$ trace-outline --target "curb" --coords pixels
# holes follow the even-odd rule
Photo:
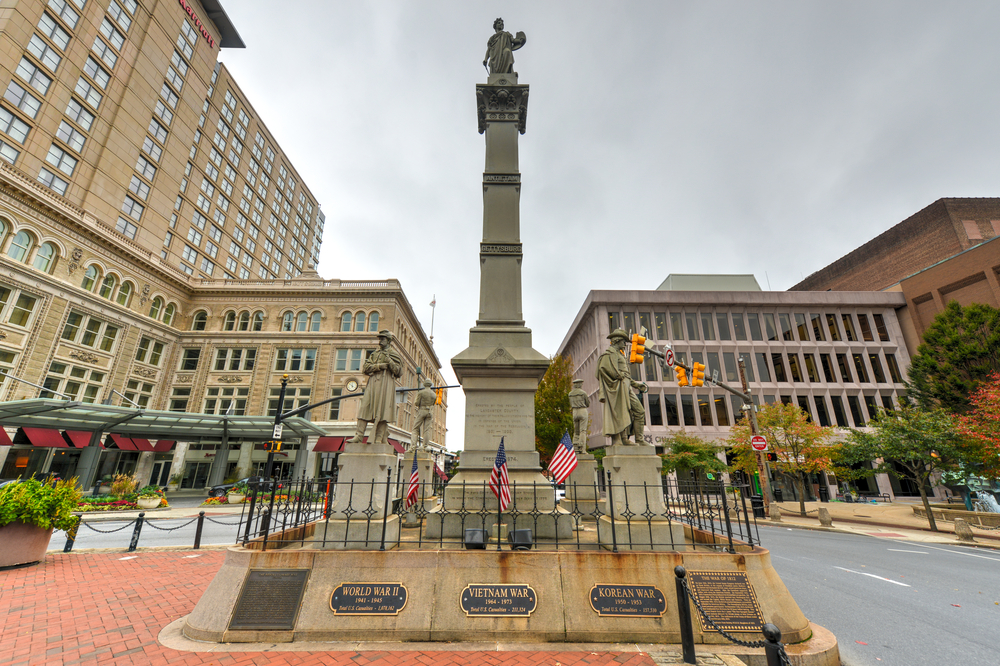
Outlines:
[[[769,521],[761,525],[776,527],[784,527],[790,529],[798,529],[851,535],[874,538],[887,538],[872,534],[833,527],[815,526],[773,521]],[[956,541],[946,541],[932,542],[933,544],[979,548],[998,549],[1000,544],[986,544],[974,542]],[[840,522],[852,522],[853,524],[872,525],[897,529],[912,529],[884,523],[860,523],[853,521],[843,520]],[[995,540],[999,540],[995,537],[986,537]]]

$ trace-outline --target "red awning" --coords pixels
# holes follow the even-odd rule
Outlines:
[[[168,452],[172,450],[175,444],[175,440],[158,440],[154,446],[153,444],[153,451],[160,453]]]
[[[12,446],[13,443],[9,436],[4,428],[0,427],[0,446]]]
[[[434,471],[442,480],[447,481],[449,480],[447,475],[440,467],[435,464],[434,467]]]
[[[132,441],[135,445],[137,450],[141,452],[149,452],[154,451],[154,446],[147,439],[139,438],[132,438]]]
[[[63,439],[72,446],[78,448],[84,448],[88,446],[91,438],[92,433],[84,431],[72,431],[68,430],[63,432]],[[100,440],[98,440],[98,445],[102,447]]]
[[[320,437],[317,442],[313,450],[315,452],[336,452],[343,451],[346,437]]]
[[[129,438],[115,434],[110,434],[106,440],[106,445],[110,444],[119,449],[125,451],[136,451],[137,449],[136,444]]]
[[[13,441],[20,444],[29,443],[35,447],[66,448],[69,446],[58,430],[45,429],[41,428],[19,428]]]
[[[405,447],[398,441],[388,437],[389,444],[393,446],[397,453],[405,453],[406,451]]]

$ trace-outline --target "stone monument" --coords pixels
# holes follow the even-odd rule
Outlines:
[[[550,361],[532,347],[532,334],[522,317],[521,265],[523,256],[520,238],[519,204],[521,177],[518,168],[518,134],[525,133],[529,86],[519,84],[510,52],[525,43],[523,32],[514,37],[504,32],[502,20],[498,20],[487,48],[488,82],[476,86],[479,133],[485,133],[485,168],[483,176],[483,235],[479,251],[481,272],[479,314],[474,327],[470,331],[469,346],[452,359],[452,366],[466,396],[464,449],[458,472],[444,491],[444,513],[463,504],[496,508],[498,503],[486,485],[492,470],[500,440],[504,436],[512,494],[520,510],[530,510],[536,503],[539,511],[552,511],[555,506],[554,489],[541,473],[534,431],[534,395]],[[461,522],[448,519],[427,521],[431,530],[443,529],[446,536],[460,536]],[[538,536],[555,535],[555,520],[539,520]],[[571,533],[571,517],[558,521],[560,534],[567,538]]]

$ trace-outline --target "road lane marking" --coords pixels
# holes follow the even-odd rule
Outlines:
[[[117,558],[120,560],[126,560],[135,559],[139,556],[125,556],[127,557]]]
[[[993,557],[989,557],[973,553],[969,553],[961,551],[957,551],[949,549],[936,547],[924,544],[922,547],[926,547],[932,549],[950,553],[957,554],[1000,562],[1000,558]],[[915,544],[909,544],[912,545],[917,545]]]
[[[832,567],[838,569],[848,572],[870,577],[874,578],[902,586],[907,587],[911,587],[910,585],[869,573],[857,571],[837,566]]]
[[[919,551],[899,549],[888,548],[887,551],[900,552],[919,554],[928,554],[927,552],[923,551]]]

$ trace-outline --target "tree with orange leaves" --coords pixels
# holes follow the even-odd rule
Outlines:
[[[971,409],[961,420],[961,429],[966,435],[975,440],[981,445],[983,455],[981,475],[990,478],[1000,478],[1000,371],[982,383],[969,397]]]

